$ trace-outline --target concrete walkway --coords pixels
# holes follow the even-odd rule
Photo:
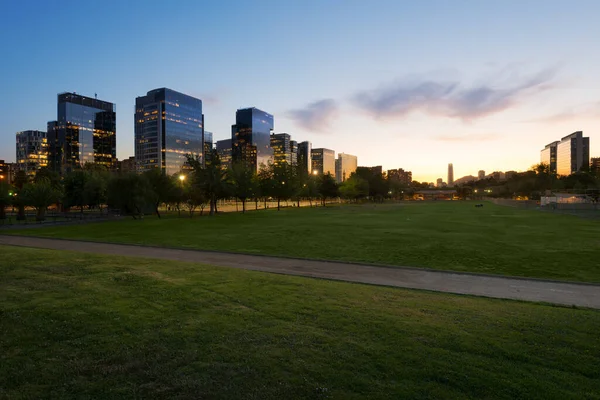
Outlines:
[[[397,287],[409,288],[499,298],[552,303],[566,305],[573,305],[600,309],[600,285],[583,284],[471,274],[458,273],[399,267],[386,267],[349,263],[307,260],[203,251],[171,249],[165,248],[52,239],[0,235],[0,245],[10,245],[113,255],[151,258],[192,262],[267,272]]]

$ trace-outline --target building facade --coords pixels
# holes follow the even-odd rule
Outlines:
[[[551,173],[557,173],[557,147],[560,142],[556,141],[545,146],[545,147],[540,153],[540,162],[548,165]]]
[[[453,164],[451,163],[448,164],[448,169],[447,184],[448,186],[452,186],[454,183]]]
[[[600,157],[593,157],[595,158],[591,158],[590,165],[590,172],[593,174],[595,174],[595,176],[600,177]]]
[[[261,166],[267,166],[274,162],[273,151],[271,147],[271,136],[274,126],[274,119],[272,115],[256,108],[239,109],[236,112],[236,124],[232,126],[232,163],[241,162],[258,171]]]
[[[136,98],[135,126],[135,155],[137,166],[141,172],[153,168],[161,168],[168,176],[178,173],[186,166],[188,154],[199,157],[204,161],[204,120],[201,100],[167,88],[159,88],[148,92],[143,96]]]
[[[221,166],[224,170],[231,168],[232,164],[232,139],[227,139],[225,140],[221,140],[216,142],[216,150],[220,160]]]
[[[482,180],[485,179],[485,171],[483,170],[479,170],[478,173],[478,177],[477,175],[478,180]]]
[[[134,156],[131,156],[131,157],[121,160],[117,162],[117,170],[120,172],[124,173],[133,172],[137,172],[138,169],[136,165],[136,161]]]
[[[557,145],[556,155],[557,159],[556,164],[557,164],[556,171],[557,175],[568,175],[580,171],[583,167],[587,168],[589,165],[589,137],[583,137],[582,131],[578,131],[562,138],[560,142]]]
[[[29,178],[33,178],[35,174],[40,168],[48,166],[48,158],[49,154],[48,150],[47,133],[42,131],[32,130],[16,132],[16,164],[18,165],[18,169],[24,171]]]
[[[298,145],[296,141],[291,140],[291,136],[286,133],[280,133],[271,135],[271,140],[270,144],[273,151],[274,161],[272,162],[276,165],[284,164],[284,162],[291,166],[297,165]]]
[[[318,148],[316,149],[312,149],[311,153],[312,163],[312,173],[316,175],[320,175],[329,174],[335,177],[335,151],[333,150],[322,148]]]
[[[412,172],[403,170],[402,168],[395,169],[389,170],[388,169],[387,174],[388,180],[396,182],[404,186],[410,186],[412,182]]]
[[[335,162],[335,173],[336,181],[339,183],[343,182],[350,177],[351,174],[356,171],[357,167],[357,157],[353,155],[342,153],[338,153],[338,157]]]
[[[297,158],[297,162],[304,172],[308,174],[312,174],[312,145],[310,141],[306,141],[298,143]]]
[[[211,155],[214,147],[213,138],[213,134],[212,132],[204,131],[204,147],[203,145],[204,162],[210,162]]]
[[[96,163],[111,169],[116,167],[116,116],[115,105],[112,103],[72,93],[62,93],[58,95],[57,114],[57,120],[48,123],[47,135],[49,154],[49,163],[52,169],[63,174],[82,167],[87,163]]]

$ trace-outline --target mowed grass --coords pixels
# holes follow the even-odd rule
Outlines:
[[[398,204],[346,206],[258,211],[245,214],[227,213],[215,217],[158,219],[153,217],[137,220],[132,219],[96,224],[44,228],[17,232],[19,234],[163,246],[361,262],[461,271],[592,282],[600,282],[600,223],[573,217],[485,204],[484,208],[475,208],[473,202],[432,202]]]
[[[600,398],[600,340],[600,311],[369,286],[183,263],[0,246],[0,398],[27,398],[278,399],[323,398],[346,399],[451,398],[494,399],[569,399]]]

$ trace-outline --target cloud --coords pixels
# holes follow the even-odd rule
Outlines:
[[[564,110],[560,112],[543,117],[529,120],[524,122],[537,123],[555,123],[570,122],[575,120],[588,119],[598,119],[600,115],[600,101],[595,103],[590,103]]]
[[[377,118],[402,117],[412,112],[419,111],[432,115],[467,120],[473,120],[503,111],[515,106],[525,97],[553,88],[551,82],[555,75],[555,69],[548,69],[531,76],[523,78],[513,73],[508,83],[495,85],[491,83],[467,87],[459,81],[448,81],[424,80],[420,78],[414,78],[372,90],[359,92],[352,99],[354,104],[367,113]],[[495,80],[507,80],[504,73],[499,73]]]
[[[500,136],[494,133],[485,133],[481,134],[477,134],[457,135],[439,135],[433,138],[437,141],[448,142],[477,142],[490,141],[497,140]]]
[[[328,127],[334,118],[338,115],[339,109],[337,102],[332,99],[324,99],[309,104],[303,108],[288,111],[287,116],[305,129],[315,131],[320,131]]]

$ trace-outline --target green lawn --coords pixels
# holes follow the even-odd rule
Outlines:
[[[98,224],[52,227],[6,233],[201,249],[378,263],[439,269],[593,282],[600,282],[600,223],[569,216],[517,209],[487,204],[482,208],[475,208],[473,202],[433,202],[421,203],[330,207],[258,211],[245,214],[227,213],[215,217],[158,219],[154,217],[138,220],[129,219]]]
[[[361,285],[182,263],[0,246],[0,398],[120,398],[160,398],[287,399],[305,398],[370,399],[426,398],[569,399],[600,398],[600,340],[600,311]]]

